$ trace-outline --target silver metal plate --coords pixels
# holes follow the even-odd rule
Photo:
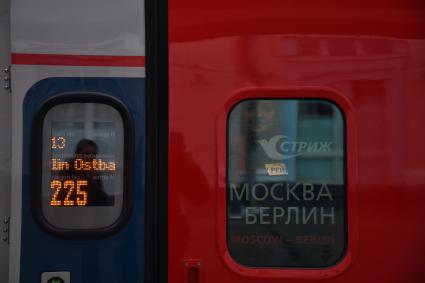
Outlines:
[[[58,272],[43,272],[41,275],[41,283],[51,283],[48,281],[54,278],[59,278],[63,280],[63,283],[69,283],[71,282],[70,277],[70,272],[68,271],[62,271]]]

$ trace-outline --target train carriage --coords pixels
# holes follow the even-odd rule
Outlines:
[[[425,283],[424,261],[425,137],[422,124],[425,99],[425,5],[421,0],[333,1],[278,0],[258,1],[127,0],[57,1],[3,0],[0,4],[0,56],[4,86],[0,92],[0,193],[0,219],[2,223],[0,249],[0,282],[84,283],[89,282],[168,282],[197,283],[352,282]]]

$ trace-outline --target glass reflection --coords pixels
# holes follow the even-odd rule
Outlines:
[[[124,180],[124,127],[122,119],[117,110],[109,105],[92,103],[65,103],[54,106],[45,116],[43,128],[43,160],[42,193],[43,212],[48,222],[59,228],[72,229],[94,229],[109,226],[117,220],[123,210]]]
[[[345,205],[344,164],[344,139],[343,118],[340,110],[334,105],[324,100],[247,100],[235,107],[230,116],[229,123],[228,210],[228,243],[231,254],[240,263],[251,266],[290,267],[322,267],[334,264],[341,256],[345,247],[344,218]]]

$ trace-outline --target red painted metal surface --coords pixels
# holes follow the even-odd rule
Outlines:
[[[209,1],[169,0],[170,128],[169,159],[169,282],[180,282],[184,269],[184,260],[195,258],[203,261],[203,275],[200,282],[307,282],[321,278],[321,282],[425,282],[425,240],[425,205],[425,135],[423,130],[425,99],[425,4],[421,1],[316,1],[312,4],[308,1]],[[224,238],[226,231],[225,207],[226,143],[225,131],[227,114],[233,104],[244,97],[285,97],[285,90],[300,90],[300,95],[309,95],[307,90],[327,90],[331,99],[341,106],[347,116],[348,176],[348,226],[349,231],[347,255],[342,262],[332,268],[317,270],[294,270],[251,269],[238,265],[228,255]]]
[[[68,66],[100,66],[123,67],[145,67],[145,56],[124,56],[102,55],[81,55],[59,54],[35,54],[13,53],[11,59],[12,64],[19,65],[45,65]]]

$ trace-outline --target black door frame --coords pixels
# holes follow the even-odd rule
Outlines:
[[[145,244],[145,283],[166,283],[168,279],[168,167],[168,0],[145,0],[146,46],[146,85],[147,89],[146,108],[147,145],[146,150],[147,163],[146,170],[146,183]]]

